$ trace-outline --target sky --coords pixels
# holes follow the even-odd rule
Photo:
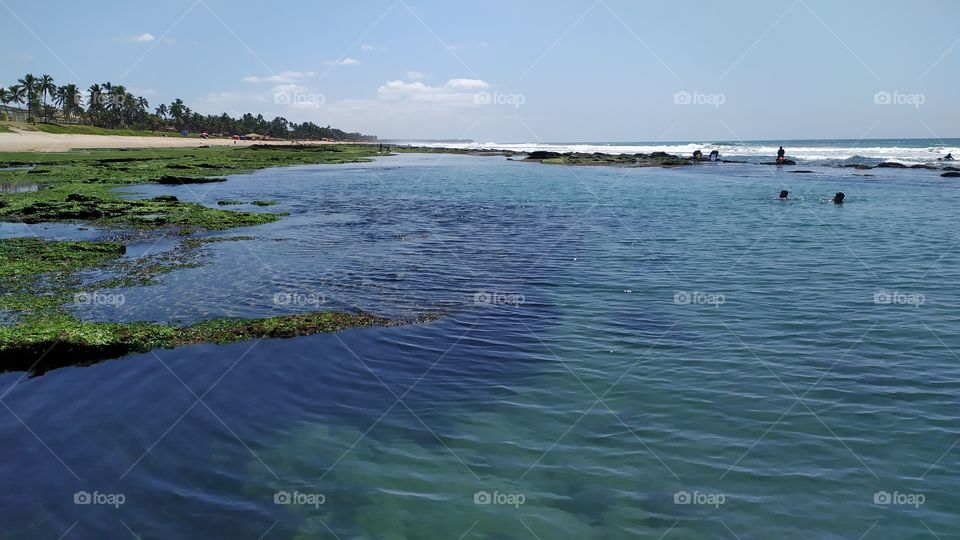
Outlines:
[[[326,1],[162,0],[64,2],[47,0],[0,0],[4,47],[0,54],[0,85],[10,85],[25,73],[53,75],[58,84],[110,81],[150,100],[151,108],[179,97],[197,112],[278,116],[391,138],[471,139],[481,142],[724,141],[815,138],[948,138],[960,136],[960,109],[955,104],[960,76],[960,1],[833,0],[647,2],[636,0],[465,1],[389,0]]]

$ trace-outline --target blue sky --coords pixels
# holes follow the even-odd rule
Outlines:
[[[110,80],[148,98],[152,106],[180,97],[198,112],[239,114],[247,111],[390,137],[457,138],[505,142],[732,140],[810,138],[960,137],[956,89],[960,80],[960,3],[948,1],[832,1],[646,2],[622,0],[437,2],[414,0],[248,2],[244,0],[168,0],[64,2],[45,0],[0,0],[5,45],[0,53],[0,84],[9,85],[26,72],[51,74],[59,83],[76,82],[83,87]]]

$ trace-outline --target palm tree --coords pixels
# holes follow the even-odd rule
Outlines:
[[[22,108],[20,106],[27,98],[28,94],[26,88],[21,84],[10,86],[8,91],[9,103],[13,103],[17,105],[18,110],[22,112]]]
[[[183,126],[183,119],[185,108],[183,100],[178,98],[172,102],[169,109],[170,116],[174,119],[177,125],[178,130],[182,130]]]
[[[38,80],[33,74],[27,74],[17,82],[24,87],[26,92],[27,110],[27,121],[29,122],[33,121],[32,114],[35,104],[35,98],[38,87]]]
[[[57,88],[54,83],[54,79],[49,75],[43,74],[37,83],[39,92],[42,98],[41,121],[45,120],[46,114],[46,100],[48,95],[52,96],[56,92]]]
[[[99,117],[99,112],[102,108],[101,99],[102,87],[98,84],[92,84],[88,89],[89,94],[88,115],[91,125],[94,125],[94,121],[93,116],[96,111]]]
[[[78,87],[74,84],[68,84],[59,87],[55,92],[54,103],[61,107],[65,120],[68,121],[71,119],[71,115],[79,109],[79,101],[80,99]]]

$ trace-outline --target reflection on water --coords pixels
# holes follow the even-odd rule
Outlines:
[[[34,192],[38,191],[39,187],[37,183],[21,182],[0,182],[0,193],[15,193]]]

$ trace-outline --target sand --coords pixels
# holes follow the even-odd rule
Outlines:
[[[82,148],[161,148],[213,146],[244,146],[254,144],[267,144],[290,145],[290,141],[234,141],[230,139],[217,139],[211,138],[204,141],[196,138],[188,138],[177,136],[161,137],[139,136],[91,135],[65,134],[53,134],[34,131],[20,131],[15,133],[0,133],[0,152],[22,152],[26,151],[47,152],[60,152]],[[312,140],[309,144],[332,144]]]

